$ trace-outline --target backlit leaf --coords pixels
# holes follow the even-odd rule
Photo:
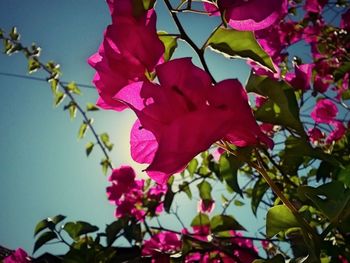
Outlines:
[[[269,209],[267,214],[266,223],[266,234],[268,238],[270,238],[282,231],[285,231],[291,228],[299,227],[299,224],[292,212],[289,209],[289,208],[284,205],[278,205]]]
[[[268,54],[264,51],[255,38],[254,33],[249,31],[239,31],[229,28],[221,27],[208,39],[207,46],[211,47],[215,51],[222,53],[229,57],[236,57],[247,58],[251,59],[261,65],[268,68],[273,71],[275,71],[272,61]]]

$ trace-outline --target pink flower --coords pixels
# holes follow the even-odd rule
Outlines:
[[[331,124],[333,127],[333,131],[328,135],[326,139],[326,143],[329,144],[342,138],[344,135],[346,131],[346,128],[342,122],[338,121],[332,121]]]
[[[91,66],[97,71],[93,81],[100,95],[97,105],[106,109],[112,109],[120,111],[126,108],[126,105],[113,98],[118,92],[122,88],[132,82],[146,80],[145,71],[152,72],[161,59],[164,52],[164,47],[162,43],[159,39],[156,30],[156,15],[153,9],[142,12],[135,18],[133,10],[132,0],[116,1],[108,1],[111,11],[113,23],[106,28],[103,42],[100,47],[98,52],[90,57],[88,61]]]
[[[270,26],[274,23],[283,15],[287,13],[287,0],[234,0],[236,1],[228,0],[218,0],[218,5],[221,12],[225,14],[225,18],[229,25],[233,28],[238,30],[247,31],[245,30],[251,31],[260,30],[266,28]]]
[[[31,262],[30,257],[29,259],[28,255],[23,249],[19,248],[9,256],[3,259],[3,262],[6,263],[27,263]]]
[[[263,96],[257,95],[256,94],[255,101],[255,105],[258,109],[259,108],[268,100],[268,98]]]
[[[205,213],[210,213],[214,210],[215,206],[215,201],[213,200],[204,200],[200,199],[198,202],[197,209],[198,212]]]
[[[338,110],[336,106],[331,100],[327,99],[320,99],[316,104],[311,114],[312,119],[317,123],[329,123],[333,121],[336,116],[338,112]]]
[[[304,9],[308,12],[317,13],[321,13],[322,10],[325,5],[328,1],[329,0],[306,0],[306,2],[304,6]]]
[[[308,131],[308,135],[311,142],[315,144],[320,142],[320,141],[324,139],[325,135],[321,132],[321,130],[315,127],[314,128],[310,128]]]
[[[189,161],[201,152],[207,150],[216,140],[225,139],[240,147],[262,143],[272,147],[273,143],[269,138],[260,131],[249,106],[246,92],[237,80],[224,80],[213,87],[209,76],[206,72],[192,64],[190,58],[183,58],[170,61],[158,66],[156,70],[160,85],[147,82],[137,82],[126,87],[117,94],[118,98],[125,103],[135,112],[139,119],[135,124],[132,130],[131,139],[132,156],[136,162],[151,164],[146,170],[151,178],[161,184],[165,184],[170,175],[183,170]]]
[[[175,233],[165,231],[152,236],[150,239],[145,241],[143,245],[142,252],[142,256],[152,256],[152,262],[159,263],[166,263],[170,262],[169,256],[176,253],[180,251],[181,246],[181,242],[178,237]]]
[[[304,64],[300,65],[296,65],[295,68],[295,72],[293,73],[289,73],[286,75],[286,79],[289,84],[296,89],[300,89],[304,91],[310,89],[310,82],[312,75],[313,64]]]
[[[108,199],[111,200],[116,200],[120,198],[124,193],[128,192],[129,189],[133,184],[136,176],[134,170],[129,166],[122,166],[118,169],[113,170],[111,175],[108,179],[111,183],[112,181],[112,186],[108,187],[107,186],[107,191]]]
[[[259,125],[261,130],[262,130],[262,132],[266,134],[270,137],[274,137],[273,136],[275,132],[274,129],[275,125],[270,123],[263,123]]]

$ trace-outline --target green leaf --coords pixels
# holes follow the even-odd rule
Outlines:
[[[209,201],[212,200],[211,192],[212,190],[211,184],[204,180],[202,182],[197,185],[199,192],[200,198],[203,200]]]
[[[52,93],[55,94],[57,93],[58,89],[58,80],[55,78],[51,78],[47,81],[50,83]]]
[[[171,58],[174,52],[177,47],[177,37],[167,35],[167,32],[163,31],[159,31],[158,34],[159,38],[162,42],[164,45],[165,49],[164,56],[164,60],[167,61]]]
[[[30,58],[29,60],[28,58],[28,70],[30,74],[35,72],[36,71],[40,68],[40,64],[37,59]]]
[[[233,156],[231,156],[231,155],[227,157],[223,154],[220,158],[219,163],[219,169],[221,177],[222,177],[228,186],[231,191],[234,191],[239,194],[243,197],[242,191],[239,186],[238,181],[238,170],[243,164],[244,163]]]
[[[81,92],[76,83],[75,82],[71,82],[66,86],[68,87],[66,87],[69,92],[79,95],[81,94]]]
[[[105,175],[107,174],[108,169],[110,165],[110,161],[108,159],[104,158],[100,163],[101,167],[102,165],[102,170]]]
[[[85,147],[86,155],[89,156],[93,149],[95,144],[92,142],[88,142],[90,143],[87,143]]]
[[[350,189],[346,189],[343,183],[336,181],[329,182],[331,183],[324,184],[316,188],[308,186],[302,186],[298,188],[298,193],[300,197],[304,199],[306,198],[312,201],[315,206],[329,219],[332,223],[337,224],[343,221],[344,217],[350,215],[346,208],[350,205]]]
[[[11,31],[10,31],[9,35],[11,39],[11,40],[16,41],[18,41],[20,38],[20,36],[18,32],[16,27],[12,27]]]
[[[297,138],[293,136],[288,136],[285,142],[285,147],[279,154],[281,161],[281,167],[284,172],[288,174],[294,175],[297,174],[298,169],[299,167],[304,161],[306,156],[313,156],[314,151],[310,144],[304,140],[300,138]]]
[[[299,227],[299,224],[295,217],[289,209],[289,208],[284,205],[276,205],[278,206],[271,207],[268,211],[266,221],[266,234],[268,238],[270,238],[282,231],[285,231],[291,228]]]
[[[107,238],[107,246],[111,246],[116,239],[116,237],[119,233],[125,226],[126,224],[126,220],[124,219],[118,219],[118,220],[106,226],[106,230],[105,230]]]
[[[232,29],[222,27],[217,30],[214,33],[207,41],[207,46],[211,47],[215,51],[222,53],[229,57],[234,57],[249,58],[263,66],[268,68],[274,72],[276,72],[271,59],[268,54],[264,51],[255,38],[254,33],[249,31],[239,31]]]
[[[34,231],[34,236],[35,236],[40,232],[45,229],[48,228],[49,224],[48,220],[46,219],[44,219],[39,222],[37,224]]]
[[[349,187],[350,187],[350,165],[345,166],[343,169],[342,168],[339,172],[337,176],[338,181],[342,182]]]
[[[87,102],[86,109],[88,111],[97,111],[100,109],[94,104],[89,102],[88,104]]]
[[[194,177],[193,176],[197,169],[198,165],[198,160],[196,159],[192,159],[189,164],[188,163],[187,169],[189,173],[190,177]]]
[[[65,94],[64,93],[60,91],[56,91],[56,93],[54,93],[54,106],[57,107],[61,104],[65,97]]]
[[[231,230],[247,230],[237,222],[234,217],[227,215],[216,215],[210,220],[210,224],[211,230],[213,233],[221,232]]]
[[[238,206],[239,207],[240,207],[244,205],[244,202],[243,202],[239,200],[234,200],[234,205]]]
[[[105,147],[110,151],[113,149],[114,144],[111,143],[109,137],[110,136],[106,133],[104,133],[100,135],[100,138]]]
[[[192,228],[194,226],[203,226],[210,225],[210,221],[208,215],[207,215],[203,213],[200,213],[196,215],[193,219],[191,223]]]
[[[58,238],[56,233],[54,232],[49,231],[41,234],[35,242],[33,252],[34,253],[41,247],[48,242],[54,239]]]
[[[69,222],[64,225],[63,228],[69,235],[72,239],[77,240],[78,240],[81,235],[84,235],[89,233],[96,232],[98,229],[98,227],[90,224],[90,223],[82,221],[78,221],[76,222]]]
[[[267,77],[258,76],[251,72],[246,88],[248,92],[254,92],[261,95],[269,98],[270,99],[266,102],[259,108],[255,111],[255,115],[256,119],[260,121],[289,127],[301,133],[304,133],[304,130],[299,118],[299,111],[297,101],[295,96],[294,89],[287,84],[283,81],[277,81]]]
[[[124,228],[124,237],[130,242],[133,240],[140,242],[142,239],[142,237],[141,224],[133,223]]]
[[[57,215],[52,218],[49,218],[47,219],[56,225],[61,222],[67,217],[63,215]]]
[[[191,190],[189,186],[189,183],[186,181],[183,182],[183,183],[179,185],[179,190],[184,192],[187,195],[189,199],[192,199],[192,194]]]
[[[343,64],[334,71],[334,78],[335,82],[336,82],[344,77],[344,75],[350,71],[350,62],[346,62]]]
[[[171,212],[170,211],[170,208],[173,201],[175,195],[173,191],[172,192],[171,187],[169,187],[165,195],[164,200],[164,208],[167,213]]]
[[[252,191],[251,202],[251,207],[252,211],[254,214],[256,216],[259,205],[264,195],[269,188],[269,186],[266,182],[265,180],[264,180],[260,177],[256,182],[254,186]]]
[[[64,107],[64,110],[67,110],[68,108],[69,112],[70,118],[73,119],[76,117],[77,107],[76,103],[72,101],[70,101],[70,103]]]
[[[88,122],[84,121],[81,125],[79,129],[78,135],[78,139],[82,139],[84,137],[89,126],[88,124],[92,124],[93,123],[93,119],[89,119]]]

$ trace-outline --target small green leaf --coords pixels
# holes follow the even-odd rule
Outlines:
[[[89,102],[88,104],[87,102],[86,109],[88,111],[97,111],[100,109],[94,104]]]
[[[64,107],[64,110],[67,110],[68,109],[70,116],[71,119],[74,119],[76,117],[77,107],[77,106],[75,102],[71,101],[69,104]]]
[[[177,37],[167,35],[167,32],[163,31],[159,31],[158,34],[159,38],[162,42],[164,45],[165,49],[164,56],[164,60],[167,61],[171,58],[174,52],[177,47]]]
[[[75,82],[71,82],[66,86],[68,87],[66,87],[69,92],[79,95],[81,94],[81,92],[76,83]]]
[[[104,158],[100,163],[101,167],[102,165],[102,170],[105,175],[107,174],[108,169],[110,165],[110,161],[108,159]]]
[[[45,229],[48,228],[49,224],[48,220],[46,219],[41,220],[38,224],[37,222],[37,224],[34,231],[34,236],[35,236],[40,232]]]
[[[219,52],[229,57],[234,57],[249,58],[263,66],[268,68],[274,72],[276,72],[271,59],[268,54],[264,51],[255,38],[254,33],[249,31],[239,31],[232,29],[222,27],[215,31],[213,35],[208,39],[207,46],[211,47],[215,51]]]
[[[125,227],[124,228],[124,237],[130,242],[133,240],[140,242],[142,239],[142,237],[141,224],[133,223],[132,224]]]
[[[334,71],[334,77],[335,81],[337,81],[343,78],[345,74],[349,72],[350,70],[350,62],[346,62],[343,64]]]
[[[239,200],[234,200],[234,204],[239,207],[243,206],[244,204],[245,203]]]
[[[222,177],[228,186],[230,191],[234,191],[242,196],[242,191],[239,186],[238,181],[238,170],[243,164],[244,163],[240,161],[235,158],[236,157],[229,155],[231,156],[227,157],[223,154],[220,158],[219,163],[219,168],[221,177]]]
[[[76,222],[69,222],[64,225],[63,228],[69,235],[72,239],[77,240],[78,240],[81,235],[86,235],[84,234],[92,233],[98,231],[98,227],[90,224],[90,223],[82,221],[78,221]]]
[[[28,60],[28,70],[30,74],[35,72],[36,71],[41,67],[39,61],[36,59],[31,58],[29,59]]]
[[[192,194],[191,190],[189,186],[189,183],[186,181],[183,182],[183,183],[179,185],[179,190],[183,192],[187,195],[189,199],[192,199]]]
[[[54,239],[58,238],[56,233],[54,232],[49,231],[41,234],[35,242],[33,252],[34,253],[42,246],[48,242]]]
[[[245,230],[245,228],[238,223],[235,219],[234,217],[227,215],[216,215],[210,220],[210,224],[211,230],[213,233],[221,232],[231,230]]]
[[[297,101],[295,96],[294,89],[287,84],[283,81],[277,81],[267,77],[257,76],[252,72],[247,83],[246,88],[248,92],[254,92],[261,95],[269,98],[270,99],[266,102],[259,108],[255,111],[255,115],[256,119],[260,121],[289,127],[301,133],[304,133],[303,125],[301,123],[299,117],[299,111]]]
[[[191,223],[192,228],[194,226],[203,226],[210,225],[210,221],[208,215],[207,215],[203,213],[200,213],[196,215],[193,219]]]
[[[54,103],[55,107],[58,107],[63,100],[64,100],[65,96],[65,94],[64,93],[60,91],[56,91],[56,93],[54,95]]]
[[[56,225],[61,222],[67,217],[63,215],[57,215],[52,218],[49,218],[47,219]]]
[[[202,182],[197,185],[199,192],[200,198],[203,200],[208,201],[212,200],[211,192],[212,190],[211,184],[204,180]]]
[[[20,36],[18,32],[16,27],[13,27],[10,32],[9,35],[11,39],[11,40],[16,41],[18,41],[20,38]]]
[[[91,142],[87,143],[85,147],[86,155],[89,156],[93,149],[95,144]]]
[[[109,141],[110,139],[109,140],[109,135],[106,133],[104,133],[100,135],[100,138],[105,147],[110,151],[113,149],[114,144],[113,144]]]
[[[302,186],[298,188],[298,193],[301,198],[306,198],[312,201],[315,206],[329,219],[332,223],[337,224],[344,220],[344,217],[350,216],[349,211],[347,209],[350,204],[350,189],[345,188],[343,182],[334,181],[322,185],[316,188],[308,186]]]
[[[189,173],[190,177],[194,177],[193,176],[197,169],[198,165],[198,160],[196,159],[192,159],[189,164],[188,163],[187,169]]]
[[[58,80],[55,78],[51,78],[47,81],[50,83],[52,93],[55,94],[57,93],[58,89]]]
[[[345,166],[343,169],[342,168],[339,172],[337,176],[338,181],[342,182],[349,187],[350,187],[350,165]]]
[[[174,199],[175,194],[174,193],[171,189],[171,187],[169,187],[165,195],[164,202],[164,208],[167,213],[171,212],[170,211],[171,205]]]
[[[93,119],[89,119],[88,123],[85,120],[81,125],[79,129],[78,135],[78,139],[82,139],[84,137],[89,126],[87,123],[92,124],[93,120]]]
[[[125,227],[126,223],[125,219],[118,219],[118,220],[106,226],[106,232],[105,230],[107,237],[107,246],[111,246],[116,239],[116,237],[123,228]]]
[[[289,208],[284,205],[278,205],[269,209],[267,214],[266,223],[266,233],[268,238],[270,238],[282,231],[285,231],[291,228],[299,227],[299,224],[292,212],[289,209]]]
[[[257,210],[262,199],[264,195],[269,188],[269,186],[266,182],[266,181],[261,178],[259,178],[256,182],[252,190],[251,197],[251,207],[252,211],[256,217]]]

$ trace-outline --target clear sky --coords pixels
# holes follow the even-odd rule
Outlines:
[[[0,75],[0,150],[0,245],[14,249],[21,246],[31,254],[34,242],[33,231],[35,224],[43,218],[60,214],[67,215],[69,220],[83,220],[98,225],[102,230],[107,223],[112,222],[114,207],[107,202],[105,192],[107,180],[102,174],[99,162],[103,156],[97,147],[88,159],[85,155],[85,145],[91,138],[90,134],[84,139],[78,142],[77,134],[81,121],[80,116],[74,121],[70,121],[68,112],[53,107],[52,96],[47,83],[24,79],[13,78]],[[42,61],[53,60],[61,64],[64,81],[76,81],[77,83],[90,84],[94,73],[86,62],[87,58],[96,51],[102,38],[103,29],[111,22],[107,6],[103,0],[64,0],[58,1],[36,0],[29,1],[17,0],[0,0],[0,27],[8,32],[12,26],[17,26],[22,36],[22,42],[27,45],[35,41],[42,49]],[[114,165],[132,164],[129,155],[129,130],[135,118],[132,113],[127,111],[120,113],[101,111],[91,115],[95,120],[95,127],[99,133],[108,132],[115,147],[111,154]],[[244,82],[248,74],[247,67],[244,62],[234,63],[208,51],[207,55],[209,66],[218,80],[228,77],[238,78]],[[209,28],[218,24],[217,19],[194,15],[185,15],[184,20],[189,34],[194,34],[196,42],[200,43],[210,31]],[[9,57],[0,53],[0,72],[26,75],[26,61],[22,54],[15,54]],[[248,223],[254,230],[258,227],[248,209],[234,208],[233,215],[249,228]],[[157,7],[160,12],[158,21],[159,27],[173,33],[175,29],[168,15],[159,3]],[[188,222],[195,211],[195,203],[187,203],[179,202],[182,206],[179,214]],[[84,95],[78,100],[82,104],[96,101],[97,95],[94,89],[82,89]],[[192,56],[191,50],[181,43],[176,56]],[[43,73],[32,76],[43,77]],[[174,223],[170,219],[169,228]],[[45,247],[37,255],[49,248]],[[138,166],[138,173],[142,169]]]

